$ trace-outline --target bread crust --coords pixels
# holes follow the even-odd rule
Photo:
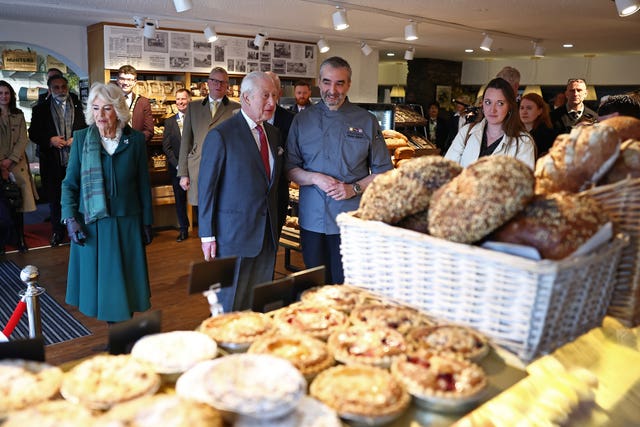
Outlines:
[[[617,182],[627,178],[640,178],[640,140],[636,139],[628,139],[621,144],[621,151],[612,168],[607,173],[599,183],[600,184],[609,184]]]

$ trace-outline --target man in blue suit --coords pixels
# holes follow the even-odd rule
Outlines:
[[[208,261],[218,257],[238,256],[239,260],[235,286],[222,289],[219,298],[225,311],[249,309],[251,305],[253,285],[271,281],[273,277],[278,238],[278,184],[283,177],[284,153],[280,132],[266,121],[274,114],[278,94],[272,79],[263,72],[252,72],[243,79],[241,86],[241,111],[208,132],[203,145],[201,164],[198,180],[199,230],[204,258]]]

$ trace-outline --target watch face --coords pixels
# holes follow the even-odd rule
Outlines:
[[[362,193],[361,187],[359,183],[355,183],[354,185],[353,183],[353,188],[357,196],[358,195]]]

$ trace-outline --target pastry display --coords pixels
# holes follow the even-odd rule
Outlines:
[[[403,334],[407,333],[413,328],[421,326],[433,325],[434,323],[424,314],[414,309],[405,306],[389,304],[369,304],[360,306],[351,311],[350,318],[351,323],[357,325],[379,326],[392,328]]]
[[[297,303],[273,312],[273,318],[276,325],[283,333],[296,332],[302,332],[323,340],[327,339],[332,332],[346,325],[348,321],[347,315],[340,311],[327,306],[318,306],[306,303]]]
[[[429,206],[429,231],[431,235],[460,243],[475,243],[505,223],[523,209],[534,194],[534,175],[527,165],[514,158],[505,156],[488,156],[481,158],[466,168],[456,177],[436,191]]]
[[[303,292],[301,296],[301,301],[310,305],[323,306],[327,306],[341,311],[348,312],[352,310],[364,300],[368,296],[368,292],[360,288],[347,285],[323,285],[325,286],[314,287]]]
[[[434,192],[460,174],[462,169],[457,163],[438,156],[427,156],[413,159],[404,163],[398,168],[377,176],[366,189],[361,198],[358,213],[363,220],[374,220],[394,224],[406,217],[428,209],[431,198]]]
[[[146,395],[156,393],[161,383],[160,378],[155,372],[152,366],[127,355],[100,355],[83,361],[64,374],[60,392],[65,399],[73,403],[79,403],[91,409],[107,409],[116,404]]]
[[[209,367],[201,378],[202,386],[208,399],[217,409],[254,417],[267,418],[276,418],[287,414],[293,411],[306,391],[307,383],[298,370],[289,362],[281,358],[263,354],[233,354],[220,359]]]
[[[260,336],[270,332],[274,329],[270,318],[263,313],[249,312],[232,312],[208,318],[202,322],[197,330],[204,333],[215,340],[219,346],[229,351],[245,351],[254,340]]]
[[[535,171],[536,183],[535,190],[537,194],[549,194],[562,191],[577,192],[587,189],[589,185],[594,184],[610,169],[618,156],[621,141],[617,131],[613,127],[601,124],[595,124],[591,126],[581,126],[573,128],[569,134],[562,134],[558,136],[547,154],[536,161]]]
[[[316,399],[308,396],[303,396],[300,402],[293,412],[286,416],[275,419],[265,419],[242,416],[238,417],[234,420],[233,427],[344,427],[335,411]]]
[[[110,410],[102,417],[104,420],[121,422],[123,426],[136,427],[168,426],[175,427],[223,427],[222,414],[208,405],[191,400],[184,399],[174,394],[160,394],[152,396],[145,396],[116,406]]]
[[[57,393],[62,382],[63,372],[58,368],[45,363],[19,359],[5,359],[0,361],[0,418],[5,412],[24,408],[49,399]]]
[[[174,331],[164,333],[149,335],[142,338],[135,343],[131,351],[131,356],[139,360],[149,363],[158,374],[170,374],[183,372],[200,361],[214,358],[217,354],[217,345],[209,336],[201,332],[189,331]]]
[[[426,351],[439,353],[443,352],[456,354],[471,360],[479,360],[487,354],[489,350],[488,344],[485,338],[478,333],[468,328],[457,325],[439,325],[417,328],[411,331],[407,336],[407,341],[410,352],[415,351],[419,352]]]
[[[105,421],[104,422],[94,415],[89,409],[65,400],[51,400],[42,402],[36,405],[28,407],[19,411],[11,412],[6,420],[2,425],[4,427],[25,427],[29,426],[46,427],[121,427]]]
[[[354,421],[369,425],[375,425],[389,422],[401,415],[410,404],[410,396],[404,388],[387,370],[370,366],[360,365],[344,365],[331,368],[320,373],[310,385],[310,395],[332,408],[345,420]]]
[[[307,335],[299,333],[285,335],[275,334],[259,338],[253,342],[248,351],[249,353],[264,354],[268,354],[285,359],[292,363],[307,379],[311,378],[318,373],[334,364],[334,358],[329,352],[326,343]]]
[[[526,206],[524,210],[506,224],[493,233],[491,240],[530,246],[537,249],[542,258],[557,260],[565,258],[571,254],[594,235],[594,234],[610,220],[596,200],[588,196],[569,193],[556,193],[546,196],[538,195]]]
[[[486,376],[482,369],[474,363],[454,354],[440,354],[425,352],[419,352],[412,355],[396,358],[391,367],[391,374],[404,385],[419,405],[433,410],[448,411],[461,411],[469,409],[469,405],[475,405],[483,396],[488,384]]]
[[[332,353],[335,359],[345,364],[363,364],[382,367],[385,368],[389,367],[394,358],[398,357],[406,352],[406,347],[405,340],[401,333],[393,329],[379,325],[357,325],[333,332],[328,340],[329,349]]]

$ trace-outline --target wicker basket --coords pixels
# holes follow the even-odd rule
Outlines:
[[[535,261],[474,246],[455,243],[374,221],[363,221],[349,213],[342,213],[337,218],[341,231],[341,250],[345,273],[345,282],[362,287],[423,310],[436,317],[475,328],[493,339],[495,343],[508,349],[526,363],[543,354],[548,353],[601,323],[611,298],[616,267],[622,249],[628,240],[626,236],[620,236],[591,254],[559,261]]]
[[[616,231],[627,234],[630,240],[628,245],[623,250],[616,274],[616,282],[608,314],[616,318],[627,326],[632,327],[640,324],[640,178],[629,178],[615,183],[590,189],[584,192],[598,200],[609,215],[616,227]]]

